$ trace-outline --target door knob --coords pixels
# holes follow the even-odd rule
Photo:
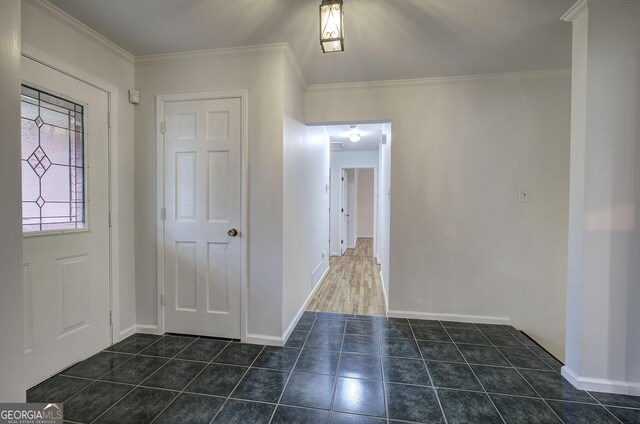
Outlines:
[[[237,229],[233,228],[228,231],[228,235],[231,237],[235,237],[239,234],[238,233]]]

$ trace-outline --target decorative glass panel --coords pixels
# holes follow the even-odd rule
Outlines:
[[[83,116],[84,112],[83,106],[27,86],[22,86],[22,201],[23,233],[86,228],[85,212],[84,124]]]

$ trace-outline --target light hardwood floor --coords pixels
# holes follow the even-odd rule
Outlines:
[[[358,238],[355,249],[348,249],[343,257],[330,257],[330,271],[308,307],[308,311],[344,313],[363,315],[370,315],[385,316],[384,301],[379,274],[380,268],[373,256],[373,238]]]

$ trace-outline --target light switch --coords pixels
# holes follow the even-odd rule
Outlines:
[[[139,91],[134,89],[130,89],[129,92],[129,102],[132,104],[139,104],[140,102],[140,93]]]

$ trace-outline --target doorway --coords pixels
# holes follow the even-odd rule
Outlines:
[[[243,337],[242,325],[243,267],[246,234],[244,230],[243,207],[243,151],[244,133],[243,122],[245,97],[240,93],[236,96],[223,96],[207,93],[199,95],[160,96],[157,103],[160,125],[158,161],[162,172],[159,181],[159,201],[162,212],[162,231],[159,237],[159,332],[167,332],[238,339]]]
[[[330,270],[318,288],[308,307],[310,311],[330,312],[369,315],[386,315],[388,282],[384,278],[388,265],[389,216],[390,202],[390,140],[391,126],[387,123],[376,124],[360,123],[361,124],[328,125],[324,127],[330,138],[331,149],[330,232]]]
[[[343,169],[343,178],[341,202],[340,208],[342,217],[341,238],[341,255],[374,257],[374,223],[376,214],[375,193],[375,168],[353,168],[351,169]]]
[[[27,387],[33,386],[72,364],[81,360],[110,345],[112,341],[110,270],[110,146],[109,124],[110,104],[109,93],[26,56],[22,62],[22,174],[24,315],[25,319],[25,378]]]

